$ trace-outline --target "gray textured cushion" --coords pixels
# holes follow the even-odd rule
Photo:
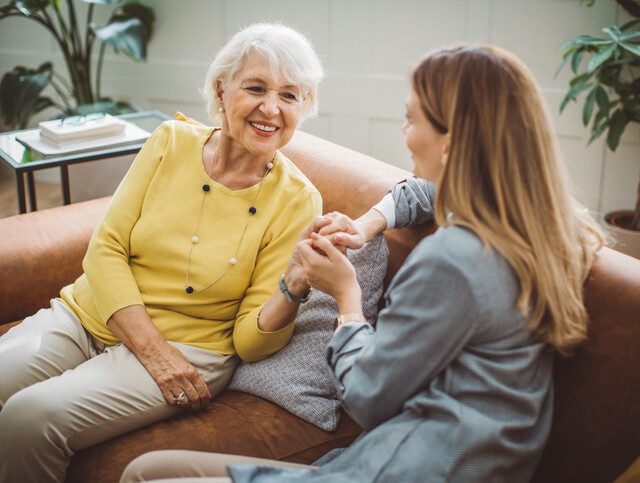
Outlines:
[[[333,431],[337,428],[339,413],[339,403],[331,374],[325,358],[325,349],[332,335],[334,322],[337,315],[337,306],[334,298],[316,290],[312,294],[310,300],[300,308],[293,337],[289,344],[279,352],[268,358],[252,364],[241,364],[227,388],[249,393],[273,402],[301,418],[327,431]],[[383,291],[383,283],[387,266],[388,248],[384,238],[381,234],[359,250],[347,253],[356,270],[357,277],[363,293],[363,312],[368,321],[374,321],[377,315],[377,306]]]

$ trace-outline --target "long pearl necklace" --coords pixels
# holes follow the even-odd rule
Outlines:
[[[207,289],[216,283],[234,267],[237,263],[237,257],[249,223],[250,218],[258,212],[255,203],[260,193],[265,177],[273,170],[273,162],[268,162],[265,167],[265,172],[259,182],[256,194],[248,210],[248,216],[234,255],[229,260],[225,269],[219,276],[209,283],[200,288],[196,288],[189,282],[192,254],[196,244],[200,241],[199,235],[205,200],[211,188],[208,183],[203,184],[201,188],[203,195],[195,234],[192,236],[185,279],[184,289],[187,294],[195,294],[200,293]],[[213,155],[210,164],[206,171],[207,175],[211,178],[211,171],[213,163]]]

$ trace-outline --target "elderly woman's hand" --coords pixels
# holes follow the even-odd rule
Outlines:
[[[293,253],[285,272],[285,281],[289,290],[294,294],[301,297],[309,291],[309,286],[297,246]],[[324,216],[318,216],[302,231],[299,241],[308,240],[312,233],[317,232],[325,226],[331,223],[331,218]]]
[[[151,320],[143,305],[133,305],[119,310],[112,315],[107,322],[107,326],[135,355],[158,385],[165,399],[168,404],[195,410],[205,408],[212,397],[205,382],[196,369],[179,350],[167,342],[161,333]]]
[[[158,385],[167,403],[171,405],[197,410],[206,408],[212,396],[204,380],[193,365],[189,362],[179,350],[167,342],[159,344],[154,344],[141,351],[138,357]]]
[[[361,308],[359,301],[361,296],[361,291],[357,281],[355,269],[348,259],[331,241],[328,237],[321,236],[316,233],[310,233],[310,239],[299,242],[297,246],[307,278],[310,285],[336,298],[341,314],[345,307],[353,305]]]

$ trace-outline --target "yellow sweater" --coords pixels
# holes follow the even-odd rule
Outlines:
[[[111,345],[120,342],[105,324],[116,310],[137,304],[144,305],[152,320],[167,340],[188,344],[225,355],[237,353],[245,361],[255,361],[273,354],[287,344],[293,332],[293,323],[275,332],[262,332],[257,325],[257,317],[264,303],[274,292],[303,228],[322,211],[321,195],[299,169],[279,152],[275,155],[273,171],[264,178],[257,200],[253,204],[259,185],[239,190],[231,190],[209,178],[203,166],[202,149],[214,128],[168,120],[155,131],[137,156],[114,196],[104,217],[92,237],[83,264],[84,273],[72,284],[61,289],[61,297],[76,313],[87,330],[104,343]],[[187,295],[185,287],[189,253],[202,205],[202,217],[198,234],[200,241],[193,246],[189,281],[196,291]],[[212,286],[197,293],[227,270],[230,258],[234,257],[246,222],[250,218],[237,257],[237,263]],[[252,204],[258,209],[255,215],[248,213]],[[210,184],[211,190],[204,193],[202,185]]]

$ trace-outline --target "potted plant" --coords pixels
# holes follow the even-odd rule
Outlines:
[[[84,114],[99,112],[114,114],[133,111],[128,104],[114,101],[102,95],[100,84],[105,50],[108,45],[117,53],[123,53],[135,61],[144,61],[155,18],[153,10],[137,1],[105,0],[81,0],[88,4],[86,20],[81,25],[76,12],[75,0],[14,0],[0,8],[0,21],[12,17],[19,17],[33,21],[44,27],[52,34],[64,57],[68,75],[67,79],[55,70],[51,62],[46,62],[35,68],[18,66],[3,76],[0,82],[0,113],[6,127],[25,128],[32,116],[48,107],[58,108],[63,115]],[[93,22],[94,6],[110,4],[117,5],[106,25],[97,25]],[[42,91],[50,85],[58,95],[54,98],[43,96]],[[99,40],[98,58],[95,63],[92,58],[96,45]]]
[[[585,93],[582,115],[582,121],[585,127],[590,125],[591,134],[589,144],[605,133],[607,146],[613,151],[617,149],[621,136],[630,123],[640,123],[640,0],[615,0],[633,18],[621,26],[611,25],[602,29],[604,36],[583,35],[563,43],[560,48],[563,52],[563,59],[558,72],[569,62],[574,75],[570,82],[570,88],[559,107],[562,113],[570,101],[576,101],[580,94]],[[605,215],[605,219],[610,226],[612,234],[617,240],[615,248],[640,259],[640,179],[635,209],[618,211]],[[596,0],[588,0],[589,7],[594,4]]]

